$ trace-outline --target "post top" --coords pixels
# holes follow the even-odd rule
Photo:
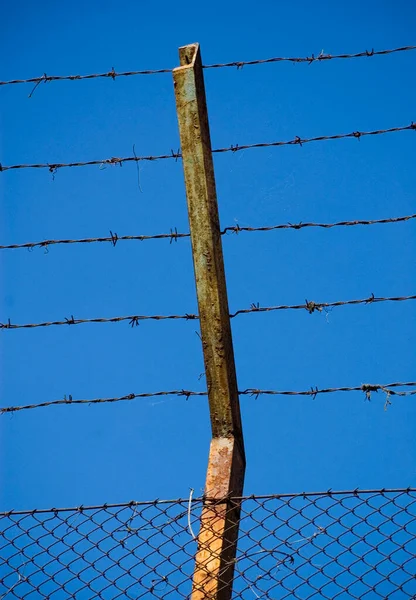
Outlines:
[[[189,66],[194,66],[197,59],[200,55],[200,48],[199,43],[192,43],[179,48],[179,53],[180,67],[179,68]]]

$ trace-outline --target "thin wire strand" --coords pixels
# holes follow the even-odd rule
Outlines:
[[[246,309],[240,309],[229,315],[231,319],[242,314],[277,311],[282,310],[296,310],[305,309],[311,314],[315,312],[322,312],[329,308],[349,305],[370,304],[385,302],[398,302],[412,300],[416,300],[416,295],[393,297],[375,297],[373,293],[370,297],[362,299],[321,303],[305,300],[305,304],[293,305],[280,305],[276,306],[262,307],[258,304],[252,304],[250,308]],[[200,317],[195,314],[186,314],[184,315],[138,315],[120,316],[107,318],[75,319],[73,315],[69,318],[62,321],[52,321],[36,323],[22,324],[12,324],[9,319],[7,323],[0,323],[0,329],[29,329],[42,327],[68,325],[74,325],[90,323],[116,323],[128,320],[131,327],[138,326],[140,321],[147,320],[196,320]]]
[[[187,514],[188,528],[189,532],[194,540],[198,539],[197,538],[193,531],[191,521],[191,520],[192,498],[194,490],[193,488],[190,488],[190,492],[188,505]]]
[[[206,69],[234,67],[240,69],[244,66],[266,64],[281,62],[302,63],[312,64],[314,62],[320,62],[332,60],[346,59],[365,58],[376,56],[382,56],[415,50],[416,46],[404,46],[391,49],[379,50],[381,51],[367,50],[353,54],[342,54],[334,55],[321,53],[316,56],[314,54],[304,57],[274,57],[266,59],[262,59],[245,61],[236,61],[225,63],[218,63],[202,66]],[[34,77],[26,79],[16,79],[5,81],[0,81],[0,86],[30,83],[35,83],[36,87],[42,82],[46,83],[54,81],[64,81],[62,80],[75,81],[102,78],[115,80],[118,77],[125,77],[141,75],[150,75],[171,73],[174,69],[131,70],[133,71],[116,72],[113,67],[109,72],[80,75],[58,76],[49,76],[45,73],[40,77]]]
[[[160,69],[134,70],[121,72],[117,72],[113,69],[107,72],[82,75],[56,76],[48,76],[45,72],[42,76],[23,79],[16,79],[5,81],[0,81],[0,86],[30,83],[34,83],[38,85],[43,82],[48,83],[54,81],[74,81],[94,79],[103,78],[115,80],[118,77],[125,77],[141,75],[150,75],[171,73],[174,69]]]
[[[376,297],[372,294],[370,297],[362,299],[351,300],[326,303],[320,303],[305,300],[305,304],[293,305],[280,305],[276,306],[262,307],[258,304],[252,304],[249,309],[240,309],[234,313],[230,314],[230,318],[234,318],[239,315],[257,312],[267,312],[283,310],[291,310],[306,309],[311,314],[316,311],[321,312],[326,309],[341,306],[365,304],[371,304],[381,302],[396,302],[416,299],[416,295],[411,296],[393,297]]]
[[[121,316],[106,318],[76,319],[72,316],[62,321],[54,321],[46,322],[15,325],[10,323],[0,323],[0,329],[8,329],[29,328],[68,325],[75,325],[89,323],[118,323],[124,321],[129,321],[129,324],[133,327],[139,325],[139,322],[145,320],[186,320],[199,319],[198,315],[192,314],[187,314],[183,315],[137,315]]]
[[[0,250],[13,249],[32,249],[36,247],[42,247],[46,248],[51,245],[68,244],[84,244],[109,242],[115,247],[118,241],[132,240],[141,241],[159,239],[169,239],[171,243],[178,239],[190,237],[190,233],[178,233],[175,227],[170,233],[150,235],[131,235],[119,236],[115,233],[110,232],[111,235],[107,237],[95,237],[75,239],[50,239],[39,242],[28,242],[20,244],[0,245]],[[360,226],[380,224],[389,224],[409,221],[416,218],[416,214],[411,215],[373,220],[364,220],[342,221],[330,223],[301,222],[297,224],[288,223],[271,226],[253,227],[242,227],[238,225],[225,227],[220,233],[222,235],[233,233],[237,234],[241,232],[266,232],[283,229],[291,229],[298,230],[306,228],[323,228],[328,229],[343,226]]]
[[[311,54],[310,56],[302,57],[274,57],[266,59],[261,59],[245,61],[237,61],[225,63],[221,63],[208,65],[204,65],[205,69],[217,68],[235,67],[239,69],[245,66],[267,64],[280,62],[303,63],[311,64],[315,62],[322,62],[332,60],[340,60],[360,58],[367,58],[375,56],[383,56],[395,53],[410,51],[415,50],[416,46],[404,46],[398,48],[376,51],[374,49],[353,54],[344,54],[332,55],[328,53],[323,53],[323,50],[319,55]]]
[[[252,232],[266,232],[283,229],[291,229],[298,230],[306,228],[319,228],[330,229],[335,227],[350,226],[361,226],[381,224],[387,224],[405,222],[416,218],[416,214],[415,214],[405,216],[372,220],[362,220],[340,221],[332,223],[306,222],[280,224],[273,226],[251,227],[242,227],[238,225],[225,228],[221,233],[222,236],[227,233]]]
[[[37,247],[47,247],[52,245],[67,244],[83,244],[109,242],[115,247],[119,241],[132,240],[142,241],[154,239],[170,239],[171,242],[181,238],[189,238],[191,233],[178,233],[176,229],[170,233],[150,235],[131,235],[119,236],[115,233],[107,237],[95,237],[76,239],[51,239],[38,242],[29,242],[21,244],[0,245],[0,250],[24,248],[31,249]]]
[[[33,515],[38,514],[72,512],[81,514],[86,511],[92,511],[122,508],[152,506],[168,504],[179,504],[187,507],[190,498],[158,499],[143,501],[133,501],[122,503],[108,503],[97,505],[86,505],[55,508],[57,507],[39,509],[39,508],[28,510],[11,510],[0,512],[0,517],[6,517],[22,515]],[[263,500],[325,496],[353,495],[386,494],[397,494],[412,493],[416,492],[416,488],[411,486],[404,488],[383,488],[335,490],[330,489],[322,491],[301,492],[259,495],[234,496],[228,497],[231,500]],[[192,503],[201,503],[208,497],[196,497],[192,499]]]
[[[326,136],[320,136],[309,138],[301,138],[297,135],[293,140],[285,141],[267,142],[242,145],[237,144],[226,147],[213,150],[213,153],[233,152],[242,151],[247,149],[273,147],[292,145],[297,145],[302,146],[305,144],[313,142],[327,141],[350,138],[360,139],[362,137],[379,135],[410,130],[416,130],[416,124],[412,121],[410,125],[401,127],[395,127],[386,129],[382,129],[370,131],[356,131],[346,134],[338,134]]]
[[[45,168],[47,168],[52,174],[56,173],[58,169],[68,167],[78,167],[98,165],[103,168],[107,165],[117,165],[121,166],[127,162],[154,161],[174,158],[176,160],[181,157],[181,153],[174,153],[172,150],[172,154],[143,156],[132,156],[120,158],[118,156],[100,160],[82,161],[67,163],[49,163],[27,164],[19,164],[8,166],[4,166],[0,164],[0,171],[5,171],[13,169]]]
[[[262,395],[299,396],[309,396],[313,398],[320,394],[336,393],[341,392],[363,392],[369,400],[371,393],[381,391],[392,396],[408,396],[416,394],[416,390],[406,391],[396,391],[392,388],[403,387],[416,387],[416,382],[394,382],[386,384],[361,384],[360,386],[348,387],[338,387],[317,389],[317,387],[312,387],[308,390],[298,391],[286,391],[268,390],[253,388],[248,388],[238,392],[241,395],[248,395],[256,398]],[[18,406],[12,406],[0,408],[0,414],[9,413],[25,410],[35,409],[61,405],[97,404],[130,401],[140,398],[145,398],[165,396],[171,396],[184,397],[188,399],[191,397],[200,397],[208,395],[206,391],[199,392],[182,389],[178,390],[164,391],[134,394],[134,393],[118,397],[106,398],[84,399],[74,400],[72,397],[35,404],[31,404]]]
[[[237,152],[249,149],[295,145],[303,146],[308,143],[353,138],[359,140],[363,137],[368,136],[372,136],[411,130],[416,130],[416,124],[412,121],[410,125],[369,131],[356,131],[345,134],[338,134],[326,136],[320,136],[309,138],[301,138],[297,135],[293,140],[284,141],[266,142],[242,145],[238,144],[212,150],[213,153]],[[103,167],[106,165],[117,165],[121,166],[127,162],[152,161],[170,159],[177,160],[183,156],[180,151],[176,152],[172,150],[170,154],[150,156],[111,157],[106,159],[65,163],[50,163],[18,164],[6,166],[0,164],[0,171],[4,171],[18,169],[39,169],[44,168],[49,170],[52,174],[56,173],[58,169],[68,167],[80,167],[96,165]]]

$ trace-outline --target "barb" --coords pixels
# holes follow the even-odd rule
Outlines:
[[[279,62],[304,63],[310,64],[314,62],[321,62],[331,60],[365,58],[415,50],[416,46],[405,46],[396,48],[374,51],[374,49],[353,54],[342,54],[334,55],[321,53],[316,56],[314,54],[304,57],[277,57],[247,61],[238,61],[205,65],[202,67],[208,69],[219,68],[236,67],[240,69],[244,66],[274,63]],[[125,77],[141,75],[150,75],[171,73],[173,69],[143,70],[116,72],[113,67],[112,71],[83,75],[55,76],[48,76],[46,73],[40,77],[24,79],[17,79],[5,81],[0,81],[0,86],[29,83],[34,83],[38,85],[42,82],[63,81],[63,80],[74,81],[102,78],[115,80],[118,77]]]
[[[135,144],[133,144],[133,154],[136,161],[137,172],[137,176],[138,188],[141,193],[143,193],[140,182],[140,166],[139,164],[137,155],[135,151]]]
[[[21,324],[12,324],[9,318],[7,323],[0,323],[0,329],[30,329],[42,327],[85,324],[88,323],[118,323],[127,320],[132,327],[138,326],[141,320],[195,320],[199,319],[199,315],[187,313],[183,315],[137,315],[121,316],[105,318],[75,319],[73,315],[69,318],[62,321],[53,321],[37,323]],[[311,314],[316,311],[321,312],[329,308],[349,305],[370,304],[385,302],[395,302],[412,300],[416,300],[416,295],[396,297],[375,297],[373,293],[369,298],[341,301],[320,303],[305,300],[305,304],[295,305],[281,305],[277,306],[261,307],[259,303],[251,305],[250,309],[240,309],[229,315],[231,319],[241,314],[246,314],[256,312],[269,312],[281,310],[290,310],[305,309]]]
[[[382,391],[389,396],[408,396],[416,394],[416,390],[404,391],[397,391],[393,388],[402,387],[416,387],[416,382],[394,382],[386,384],[361,384],[360,386],[346,387],[322,388],[312,387],[308,390],[298,391],[285,391],[269,390],[254,388],[249,388],[239,391],[239,395],[245,395],[257,398],[261,395],[302,396],[309,396],[314,399],[319,394],[323,394],[343,392],[363,392],[368,400],[369,398],[368,394],[372,392]],[[84,399],[74,400],[70,394],[67,400],[66,394],[63,399],[55,400],[36,404],[32,404],[17,406],[12,406],[0,408],[0,414],[60,405],[97,404],[130,401],[140,398],[147,398],[161,396],[171,396],[184,397],[188,400],[191,397],[200,397],[208,395],[206,391],[192,391],[183,389],[177,390],[130,394],[124,396],[107,398]],[[193,491],[192,489],[189,501],[191,503]]]
[[[68,244],[83,244],[109,242],[115,247],[118,241],[129,240],[136,240],[140,241],[158,239],[169,239],[171,243],[181,238],[189,238],[191,233],[178,233],[176,227],[168,233],[151,235],[131,235],[119,236],[110,232],[110,237],[94,237],[75,239],[54,239],[44,240],[40,242],[28,242],[20,244],[0,245],[0,250],[13,249],[32,249],[36,247],[42,247],[46,248],[51,245]],[[241,232],[266,232],[283,229],[287,229],[300,230],[306,228],[322,228],[327,229],[344,226],[361,226],[381,224],[389,224],[409,221],[416,218],[416,214],[412,214],[405,216],[372,220],[363,220],[341,221],[333,223],[325,223],[303,222],[296,224],[288,223],[271,226],[251,227],[242,227],[238,225],[225,227],[219,234],[224,235],[231,233],[239,234]]]
[[[307,143],[352,138],[359,140],[363,137],[379,135],[410,130],[416,130],[416,124],[412,121],[410,125],[369,131],[356,131],[345,134],[338,134],[326,136],[320,136],[309,138],[301,138],[297,135],[293,140],[284,141],[266,142],[242,145],[237,144],[222,148],[212,150],[213,153],[235,152],[254,148],[277,147],[282,146],[297,145],[301,146]],[[179,151],[177,153],[173,153],[155,156],[140,156],[114,157],[106,159],[86,161],[82,162],[59,163],[18,164],[6,166],[0,164],[0,172],[15,169],[47,168],[52,173],[56,173],[58,169],[68,167],[79,167],[95,165],[102,166],[109,164],[122,166],[123,163],[129,162],[152,161],[170,159],[177,159],[183,157]]]
[[[46,80],[45,78],[47,77],[46,72],[42,77],[38,79],[38,80],[34,86],[32,90],[28,96],[28,98],[31,98],[33,95],[35,91],[39,85],[42,81],[46,82]]]

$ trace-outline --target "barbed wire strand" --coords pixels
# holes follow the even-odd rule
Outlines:
[[[132,240],[141,241],[159,239],[169,239],[171,243],[178,239],[190,237],[190,233],[178,233],[175,227],[170,233],[150,235],[129,235],[119,236],[115,233],[110,232],[110,236],[104,237],[94,237],[75,239],[50,239],[39,242],[28,242],[20,244],[0,245],[0,250],[13,249],[32,249],[36,247],[42,247],[46,248],[51,245],[68,244],[82,244],[110,242],[115,247],[118,241]],[[283,229],[290,229],[299,230],[305,228],[323,228],[327,229],[344,226],[360,226],[380,224],[389,224],[409,221],[416,218],[416,214],[411,215],[373,220],[362,220],[342,221],[330,223],[301,222],[296,224],[288,223],[271,226],[251,227],[242,227],[238,225],[225,227],[220,233],[222,235],[233,233],[237,234],[241,232],[266,232]]]
[[[284,146],[289,145],[297,145],[301,146],[307,143],[315,142],[336,140],[340,139],[353,138],[360,140],[361,137],[379,135],[410,130],[416,130],[416,124],[412,121],[410,125],[401,127],[395,127],[386,129],[382,129],[370,131],[356,131],[346,134],[339,134],[324,136],[319,136],[303,139],[296,135],[293,140],[272,142],[258,143],[243,145],[238,144],[227,147],[216,149],[211,152],[215,153],[232,152],[242,151],[247,149]]]
[[[130,235],[118,236],[116,232],[113,234],[110,230],[110,236],[104,237],[95,237],[76,239],[51,239],[38,242],[29,242],[21,244],[0,245],[0,250],[24,248],[31,249],[37,247],[44,247],[46,248],[51,245],[68,244],[77,244],[110,242],[115,247],[119,241],[132,240],[142,241],[154,239],[170,239],[171,242],[181,238],[189,238],[191,233],[178,233],[176,228],[169,233],[150,235]]]
[[[298,136],[291,140],[285,141],[265,142],[242,145],[238,144],[212,150],[213,153],[236,152],[256,148],[276,147],[294,145],[302,146],[308,143],[353,138],[360,140],[361,137],[372,136],[405,131],[410,130],[416,130],[416,124],[412,121],[410,125],[369,131],[355,131],[345,134],[324,135],[308,138],[301,138]],[[99,160],[81,161],[66,163],[45,163],[27,164],[3,165],[0,162],[0,172],[9,170],[20,169],[37,169],[46,168],[54,175],[58,169],[69,167],[80,167],[96,165],[103,167],[106,165],[122,165],[127,162],[152,161],[170,159],[177,160],[182,157],[181,151],[175,152],[172,149],[170,154],[147,156],[143,156],[113,157]]]
[[[313,398],[320,394],[336,393],[341,392],[363,392],[369,400],[371,393],[381,391],[392,396],[408,396],[416,394],[416,390],[406,391],[396,391],[391,388],[404,387],[416,387],[416,382],[394,382],[386,384],[361,384],[361,386],[324,388],[320,389],[316,387],[312,387],[308,390],[298,391],[282,391],[250,388],[237,392],[241,395],[248,395],[256,398],[262,395],[297,396],[309,396]],[[83,399],[74,399],[70,396],[57,400],[49,401],[41,403],[16,406],[12,406],[0,408],[0,414],[9,413],[25,410],[41,408],[62,405],[95,404],[131,401],[140,398],[148,398],[164,396],[169,396],[186,397],[187,401],[190,397],[195,397],[208,396],[206,391],[199,392],[182,389],[177,390],[141,393],[136,394],[132,393],[124,396],[107,398]]]
[[[269,312],[283,310],[298,310],[305,309],[311,314],[315,312],[322,312],[329,308],[351,305],[367,304],[371,304],[383,302],[396,302],[407,301],[416,299],[416,295],[392,297],[375,297],[373,293],[369,298],[322,303],[305,300],[305,304],[291,305],[284,305],[261,307],[259,303],[253,304],[247,309],[240,309],[235,312],[230,314],[230,318],[234,318],[238,315],[259,312]],[[24,324],[12,324],[9,318],[7,323],[0,323],[0,329],[26,329],[53,326],[86,324],[87,323],[116,323],[128,320],[131,327],[138,326],[140,321],[149,320],[199,320],[198,314],[186,314],[182,315],[137,315],[121,316],[105,318],[75,319],[73,315],[69,318],[62,321],[54,321]]]
[[[184,498],[162,499],[158,498],[153,500],[137,501],[133,500],[128,502],[120,503],[107,503],[96,505],[84,505],[68,507],[37,508],[29,510],[10,510],[0,512],[0,517],[9,517],[13,515],[30,515],[50,513],[72,512],[80,514],[85,511],[91,511],[121,508],[153,506],[167,504],[180,504],[186,507],[189,503],[189,498]],[[330,489],[321,491],[299,492],[258,495],[253,494],[244,496],[226,496],[231,500],[262,500],[286,498],[295,498],[323,496],[354,495],[364,495],[385,493],[396,494],[416,492],[416,488],[411,486],[404,488],[381,488],[336,490]],[[201,497],[192,497],[192,504],[201,503],[208,498],[205,496]]]
[[[241,314],[246,314],[256,312],[266,312],[282,310],[288,310],[306,309],[311,314],[316,311],[321,312],[326,309],[341,306],[365,304],[370,304],[380,302],[393,302],[411,300],[416,300],[416,295],[411,296],[393,297],[375,297],[373,293],[370,297],[362,299],[341,301],[326,303],[317,303],[313,301],[305,300],[305,304],[295,305],[283,305],[266,307],[262,307],[258,304],[253,303],[249,309],[241,309],[229,315],[231,319]]]
[[[0,517],[9,517],[13,515],[29,515],[49,513],[68,512],[81,513],[85,511],[114,509],[115,508],[132,508],[142,506],[156,506],[159,504],[181,504],[186,507],[189,502],[189,497],[187,498],[157,498],[154,500],[130,500],[130,502],[124,502],[87,505],[45,508],[33,508],[29,510],[9,510],[0,512]],[[334,490],[330,487],[328,490],[309,492],[288,492],[281,494],[264,494],[260,495],[252,494],[245,496],[226,496],[231,500],[270,500],[282,498],[301,498],[307,496],[344,496],[347,494],[357,495],[358,494],[402,494],[416,491],[415,487],[409,486],[405,488],[376,488],[362,489],[358,488],[346,490]],[[197,504],[203,502],[206,496],[192,497],[192,504]]]
[[[72,314],[70,318],[66,318],[62,321],[55,321],[17,325],[11,324],[9,319],[8,323],[0,323],[0,329],[32,328],[53,326],[70,325],[75,325],[89,323],[116,323],[128,320],[131,327],[138,326],[140,321],[147,320],[186,320],[199,319],[199,316],[195,314],[186,314],[184,315],[138,315],[120,316],[107,318],[75,319]]]
[[[237,61],[225,63],[221,63],[208,65],[204,65],[205,69],[232,67],[239,69],[246,66],[275,63],[280,62],[305,63],[311,64],[315,62],[320,62],[333,60],[351,59],[378,56],[383,56],[395,53],[415,50],[416,46],[405,46],[398,48],[378,51],[374,51],[374,49],[353,54],[343,54],[333,55],[322,52],[315,56],[315,54],[305,57],[274,57],[266,59],[261,59],[245,61]]]
[[[416,46],[409,45],[395,48],[376,51],[374,49],[352,54],[340,54],[336,55],[326,54],[322,52],[317,55],[313,54],[305,57],[274,57],[266,59],[261,59],[245,61],[237,61],[204,65],[203,68],[208,69],[213,69],[233,67],[240,69],[245,66],[275,63],[280,62],[303,63],[311,64],[315,62],[320,62],[332,60],[366,58],[377,56],[382,56],[415,50]],[[0,86],[30,83],[35,83],[37,87],[41,82],[64,81],[62,80],[75,81],[102,78],[115,80],[118,77],[127,77],[131,76],[163,74],[171,73],[174,69],[158,69],[136,70],[117,72],[112,68],[109,72],[80,75],[58,76],[48,76],[45,72],[42,76],[23,79],[16,79],[5,81],[0,81]]]

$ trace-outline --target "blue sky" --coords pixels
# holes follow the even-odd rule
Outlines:
[[[414,44],[414,9],[409,2],[339,3],[233,2],[183,7],[171,3],[114,2],[10,4],[3,17],[1,79],[128,70],[177,67],[177,47],[198,41],[205,64],[271,57],[352,52]],[[1,504],[4,509],[73,505],[188,496],[191,486],[199,495],[204,484],[210,436],[207,398],[152,398],[126,403],[47,408],[1,416]],[[241,404],[247,456],[246,492],[255,494],[415,485],[415,404],[412,397],[394,398],[387,412],[383,410],[384,394],[374,394],[370,403],[359,393],[326,395],[315,398],[241,397]],[[290,222],[374,219],[415,213],[414,132],[406,132],[374,137],[214,155],[221,225],[259,226]],[[414,71],[416,52],[388,56],[308,65],[277,64],[204,71],[213,147],[403,126],[416,119]],[[202,352],[195,321],[144,322],[132,330],[126,322],[1,332],[1,406],[49,401],[71,394],[73,398],[93,398],[174,389],[204,390]],[[167,240],[49,247],[48,254],[42,249],[1,251],[0,321],[18,323],[137,314],[180,314],[197,312],[190,242],[186,238],[170,245]],[[239,388],[301,389],[414,380],[416,324],[413,302],[337,308],[325,315],[296,311],[243,315],[232,322]],[[31,84],[1,87],[1,164],[88,160],[131,155],[133,144],[138,155],[165,154],[180,147],[171,74],[40,84],[30,99]],[[414,294],[415,223],[364,227],[294,230],[223,236],[230,309],[314,301]],[[182,164],[171,160],[140,164],[140,191],[135,165],[62,169],[53,176],[46,170],[5,171],[0,176],[2,214],[0,232],[3,244],[59,238],[149,234],[188,230]]]

